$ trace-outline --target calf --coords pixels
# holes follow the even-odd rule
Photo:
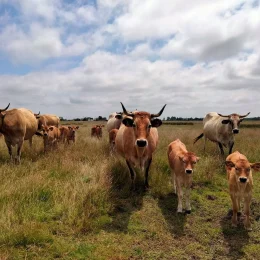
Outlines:
[[[260,162],[254,163],[250,163],[246,157],[242,154],[237,151],[228,156],[225,162],[226,168],[229,187],[229,191],[232,202],[233,213],[232,220],[232,226],[236,228],[238,223],[237,218],[237,214],[240,210],[240,203],[243,198],[244,200],[244,211],[245,213],[244,226],[247,230],[251,230],[251,224],[249,219],[250,207],[252,197],[253,179],[251,170],[260,171]]]
[[[65,143],[66,140],[69,145],[69,141],[73,141],[71,142],[75,143],[75,138],[76,132],[79,128],[79,126],[62,126],[61,128],[60,126],[61,138],[60,138],[63,143]]]
[[[60,138],[60,129],[55,126],[52,126],[42,125],[43,136],[44,144],[44,152],[47,152],[48,149],[57,148],[57,145]]]
[[[91,130],[91,137],[95,137],[100,138],[102,137],[102,128],[105,126],[103,125],[96,125],[92,127]]]
[[[190,198],[190,190],[192,183],[192,175],[195,164],[199,161],[199,157],[197,157],[193,152],[188,152],[185,145],[178,139],[168,144],[168,152],[167,150],[169,164],[171,169],[174,188],[174,192],[176,193],[176,189],[177,187],[178,203],[178,207],[177,212],[180,213],[182,212],[182,201],[183,195],[182,186],[185,186],[186,190],[186,195],[185,193],[186,201],[186,213],[191,213]]]
[[[110,148],[110,152],[112,155],[115,151],[115,141],[118,130],[119,129],[111,129],[113,130],[109,131],[109,140]]]

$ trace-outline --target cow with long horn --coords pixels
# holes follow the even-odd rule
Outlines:
[[[11,160],[12,160],[12,146],[17,146],[17,153],[16,162],[20,163],[21,151],[24,141],[25,140],[29,140],[31,146],[32,144],[32,138],[35,133],[36,135],[38,124],[33,112],[30,110],[23,108],[7,110],[10,104],[4,109],[0,109],[0,131],[4,136]]]
[[[147,112],[141,111],[128,112],[125,108],[123,104],[121,103],[123,109],[124,117],[122,123],[116,136],[115,143],[116,151],[124,157],[125,159],[131,175],[132,187],[134,190],[135,186],[135,177],[136,175],[134,167],[140,167],[145,173],[145,188],[149,188],[148,179],[149,168],[152,161],[152,156],[157,146],[158,142],[158,133],[157,129],[162,123],[161,119],[156,118],[162,114],[166,105],[165,104],[158,114],[151,114]]]
[[[239,126],[243,119],[250,114],[250,112],[245,115],[240,115],[235,113],[228,115],[224,115],[214,112],[212,112],[207,114],[203,120],[203,133],[194,139],[194,144],[201,138],[204,136],[204,151],[205,153],[206,140],[208,139],[214,142],[218,143],[222,156],[224,153],[223,146],[229,148],[229,154],[231,154],[234,143],[234,134],[239,134]]]

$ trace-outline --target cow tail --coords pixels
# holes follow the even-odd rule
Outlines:
[[[199,136],[195,138],[193,144],[195,144],[198,140],[204,136],[204,133],[200,134]]]

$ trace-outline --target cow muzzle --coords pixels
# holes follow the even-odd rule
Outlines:
[[[241,183],[245,183],[247,180],[247,178],[245,177],[240,177],[239,180]]]
[[[186,169],[185,172],[187,174],[192,174],[193,170],[191,169]]]
[[[234,134],[238,134],[239,133],[239,129],[235,128],[234,130],[233,128],[233,132]]]
[[[143,147],[147,146],[148,143],[146,139],[137,139],[136,144],[138,147]]]

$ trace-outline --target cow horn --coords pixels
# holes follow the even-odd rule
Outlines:
[[[158,114],[151,114],[151,118],[158,117],[162,114],[166,105],[167,104],[165,104]]]
[[[9,107],[10,106],[10,102],[7,107],[4,109],[0,109],[0,112],[6,111]]]
[[[122,102],[120,102],[122,106],[123,110],[123,113],[128,116],[134,116],[134,114],[133,113],[129,113],[125,108]]]
[[[245,115],[239,115],[240,118],[243,118],[249,115],[251,113],[249,112]]]
[[[223,115],[219,113],[218,114],[219,116],[224,117],[229,117],[231,115]]]
[[[38,114],[33,114],[36,116],[40,115],[40,110]]]

